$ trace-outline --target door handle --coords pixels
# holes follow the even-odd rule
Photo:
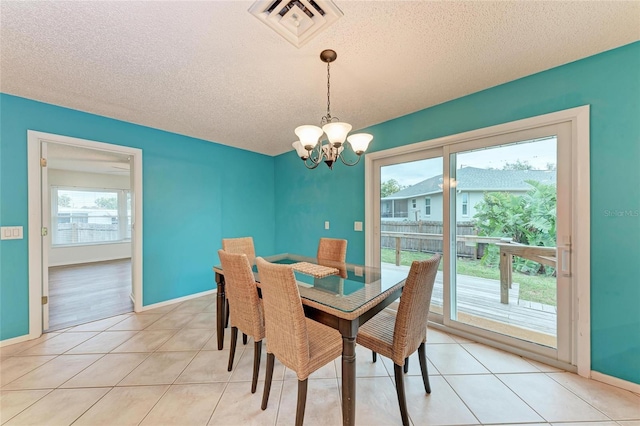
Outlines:
[[[560,271],[563,277],[571,277],[571,251],[570,247],[566,248],[562,248],[560,254],[560,260],[561,262],[560,267]]]

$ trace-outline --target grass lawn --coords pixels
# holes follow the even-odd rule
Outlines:
[[[556,281],[555,277],[533,276],[513,271],[513,281],[520,284],[520,298],[528,301],[542,303],[554,306],[556,305]],[[500,276],[499,268],[492,268],[481,265],[479,260],[475,260],[459,258],[457,262],[457,272],[460,274],[483,278],[499,280]],[[431,256],[427,253],[403,251],[401,253],[401,265],[408,266],[415,260],[422,260]],[[395,264],[395,249],[382,249],[381,258],[382,262]],[[442,264],[438,269],[442,270]]]

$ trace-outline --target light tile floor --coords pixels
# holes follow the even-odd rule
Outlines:
[[[223,352],[216,349],[215,316],[215,294],[137,314],[126,314],[44,335],[38,339],[0,348],[0,423],[11,425],[291,425],[295,418],[297,383],[294,373],[277,363],[268,407],[265,412],[260,409],[262,381],[255,395],[250,393],[253,351],[252,341],[244,347],[239,341],[233,372],[227,372],[229,332]],[[473,342],[429,329],[427,351],[432,393],[425,396],[416,355],[412,356],[405,382],[411,422],[415,425],[505,424],[552,424],[600,426],[611,425],[640,426],[640,395],[597,382]],[[375,365],[368,350],[357,348],[357,400],[356,423],[360,425],[401,425],[393,380],[393,364],[382,356]],[[316,372],[309,380],[305,425],[341,425],[339,359]],[[263,349],[262,380],[266,362],[266,353]]]

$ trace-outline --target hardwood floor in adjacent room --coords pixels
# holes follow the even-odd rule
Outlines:
[[[53,267],[49,267],[49,332],[133,311],[133,304],[130,298],[131,288],[131,259],[121,259],[119,260]]]

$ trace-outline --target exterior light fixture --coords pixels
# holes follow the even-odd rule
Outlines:
[[[321,118],[321,127],[313,125],[303,125],[296,128],[295,133],[299,139],[291,144],[308,169],[315,169],[323,160],[331,170],[334,164],[339,158],[346,166],[353,166],[357,164],[373,138],[371,134],[363,133],[355,134],[347,136],[352,126],[346,122],[342,122],[336,117],[332,117],[330,110],[330,63],[336,60],[337,56],[336,52],[332,50],[323,50],[320,55],[320,59],[327,64],[327,114]],[[352,151],[358,156],[354,162],[347,161],[342,154],[346,146],[345,139],[349,144]],[[325,133],[328,142],[324,143],[319,140]]]

